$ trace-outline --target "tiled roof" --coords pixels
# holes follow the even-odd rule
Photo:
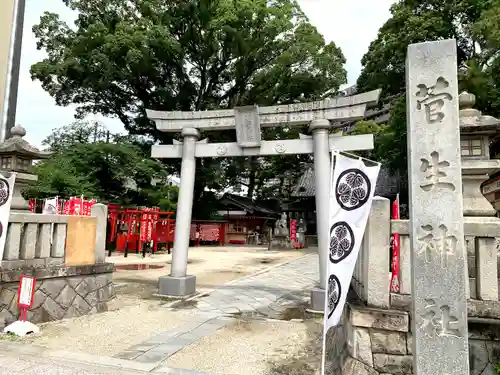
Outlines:
[[[232,204],[246,211],[251,214],[260,213],[267,215],[274,216],[279,215],[279,213],[269,208],[263,203],[255,203],[252,199],[232,194],[225,194],[220,201],[223,204]]]
[[[386,195],[399,193],[399,180],[398,176],[391,176],[387,167],[382,167],[379,174],[375,190],[375,195],[384,196]],[[310,197],[315,196],[315,189],[314,182],[315,176],[314,169],[311,165],[300,178],[292,194],[293,197]]]
[[[315,195],[314,179],[315,175],[313,166],[309,166],[304,173],[300,178],[291,195],[293,197],[311,197]]]

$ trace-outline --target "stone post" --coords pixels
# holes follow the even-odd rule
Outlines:
[[[389,267],[390,229],[391,223],[389,219],[390,215],[390,200],[383,197],[375,196],[373,201],[368,223],[365,232],[363,240],[367,247],[361,250],[366,251],[364,266],[364,275],[363,280],[365,281],[364,290],[367,305],[373,307],[388,308],[390,296],[389,287]]]
[[[496,239],[492,237],[480,238],[482,237],[475,237],[475,246],[477,270],[476,281],[477,279],[477,297],[481,300],[498,301],[498,261],[496,243]]]
[[[412,310],[413,355],[414,375],[447,374],[469,374],[469,366],[466,286],[466,254],[464,240],[459,119],[456,40],[443,40],[410,45],[408,49],[406,79],[407,91],[408,163],[410,202],[410,225],[413,305]]]
[[[180,183],[175,228],[175,235],[174,246],[172,257],[171,272],[169,276],[164,276],[159,278],[159,294],[163,295],[178,296],[185,296],[195,293],[196,287],[196,276],[187,274],[188,250],[189,246],[194,190],[196,165],[195,154],[196,143],[200,135],[197,129],[191,128],[183,128],[182,133],[183,139]]]
[[[329,245],[329,200],[331,180],[329,142],[329,134],[330,124],[329,120],[320,119],[312,121],[309,128],[312,133],[313,141],[315,178],[315,192],[316,214],[319,261],[319,285],[311,291],[311,309],[315,311],[324,311],[325,294],[324,287],[326,284],[326,273],[327,257]]]
[[[101,204],[94,204],[91,209],[91,216],[96,217],[96,233],[95,256],[95,263],[104,263],[106,255],[106,246],[107,228],[108,214],[107,205]]]

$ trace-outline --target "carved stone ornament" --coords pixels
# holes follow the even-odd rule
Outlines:
[[[217,155],[222,156],[226,154],[227,152],[228,151],[226,146],[221,145],[217,147],[216,151]]]
[[[278,153],[284,153],[286,150],[286,148],[284,144],[282,143],[280,143],[275,146],[275,151]]]

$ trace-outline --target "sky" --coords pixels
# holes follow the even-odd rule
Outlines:
[[[346,1],[332,0],[297,0],[311,22],[324,36],[327,42],[334,41],[342,50],[347,60],[345,67],[348,73],[348,85],[354,85],[361,70],[361,58],[366,52],[371,41],[376,37],[378,30],[390,16],[389,9],[395,0],[350,0]],[[39,82],[31,80],[29,70],[31,65],[42,60],[45,56],[44,52],[36,50],[36,40],[32,32],[33,25],[37,24],[44,11],[48,11],[58,13],[62,19],[71,24],[75,18],[75,14],[64,5],[62,0],[27,0],[19,84],[19,90],[16,123],[23,125],[27,131],[26,139],[34,145],[40,147],[42,141],[53,129],[69,124],[74,121],[74,107],[57,107],[52,97],[43,90]],[[120,121],[99,116],[91,116],[91,120],[96,119],[101,121],[113,132],[119,132],[124,130]]]

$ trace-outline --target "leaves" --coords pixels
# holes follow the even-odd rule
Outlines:
[[[477,96],[476,108],[490,115],[500,116],[500,61],[499,57],[500,37],[499,17],[500,11],[500,0],[456,0],[450,1],[426,0],[422,1],[410,0],[401,0],[391,7],[391,17],[380,29],[376,39],[372,43],[362,60],[363,70],[357,82],[359,92],[381,88],[383,93],[381,103],[393,102],[387,128],[377,141],[377,157],[390,165],[393,170],[406,171],[406,115],[404,94],[406,90],[405,83],[405,63],[408,44],[450,38],[457,39],[457,48],[460,89],[469,91]]]
[[[91,124],[84,122],[77,122],[61,129],[56,130],[43,142],[54,153],[50,158],[37,164],[34,171],[38,176],[38,182],[26,191],[25,195],[32,198],[44,198],[56,196],[63,198],[82,195],[104,202],[126,205],[161,205],[170,209],[175,206],[177,195],[176,189],[164,186],[153,189],[151,184],[153,180],[166,181],[166,172],[163,165],[149,158],[139,146],[120,136],[110,136],[109,132],[104,131],[105,137],[104,141],[98,138],[98,129],[102,129],[101,124]]]
[[[143,135],[166,144],[172,143],[172,134],[159,132],[151,121],[146,118],[145,109],[168,111],[179,110],[187,111],[226,108],[250,104],[266,105],[314,100],[322,97],[326,92],[335,93],[341,84],[346,83],[345,59],[340,49],[332,43],[326,44],[324,38],[308,21],[295,0],[95,0],[64,0],[66,5],[79,12],[74,26],[66,25],[56,14],[45,13],[33,30],[38,42],[38,48],[46,52],[47,58],[31,66],[31,74],[54,99],[58,105],[76,104],[78,117],[93,113],[119,118],[131,134]],[[248,165],[258,167],[248,159],[223,161],[206,159],[197,161],[197,184],[195,188],[195,201],[201,199],[206,187],[220,189],[232,182],[236,173]],[[234,131],[215,134],[207,133],[211,141],[234,139]],[[167,161],[174,172],[179,170],[179,161]]]

